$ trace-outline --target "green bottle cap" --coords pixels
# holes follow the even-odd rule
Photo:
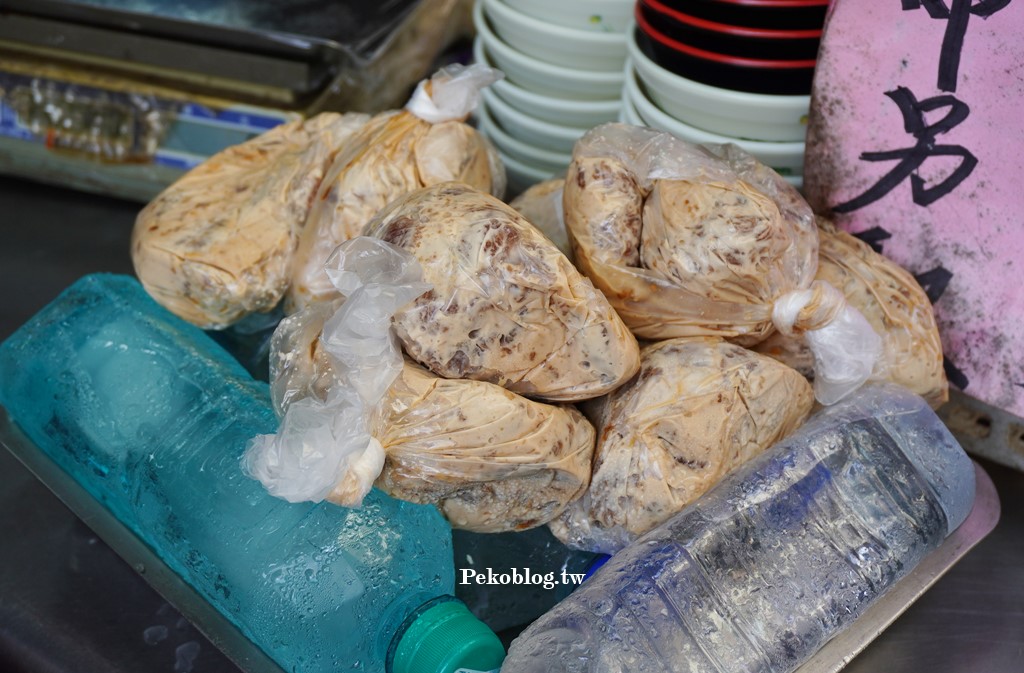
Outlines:
[[[475,617],[460,600],[447,600],[435,604],[419,614],[402,635],[394,652],[391,673],[455,673],[460,670],[486,672],[497,671],[506,655],[499,639],[485,624]]]

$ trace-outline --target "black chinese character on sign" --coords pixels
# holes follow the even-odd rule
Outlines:
[[[948,356],[944,356],[943,363],[944,371],[949,382],[961,390],[966,390],[969,385],[969,380],[962,370],[957,367]]]
[[[923,6],[931,18],[948,21],[940,50],[940,54],[937,87],[943,91],[956,91],[960,58],[969,19],[971,14],[985,18],[1006,7],[1011,0],[980,0],[972,5],[972,0],[953,0],[948,8],[944,0],[902,0],[902,9],[906,11],[919,9]]]
[[[883,242],[892,237],[892,234],[880,226],[875,227],[853,235],[869,245],[876,253],[883,253]]]
[[[913,147],[881,152],[864,152],[859,156],[862,161],[886,161],[899,160],[898,164],[869,189],[855,198],[834,207],[835,212],[844,213],[854,211],[880,199],[909,177],[911,182],[912,196],[914,203],[921,206],[927,206],[950,192],[971,174],[977,163],[976,157],[968,150],[958,145],[936,144],[936,135],[949,131],[967,118],[970,110],[968,106],[951,95],[936,96],[919,101],[909,89],[901,86],[884,94],[896,103],[903,116],[905,131],[913,135],[917,142]],[[960,157],[961,161],[954,171],[937,184],[928,187],[916,172],[929,157],[948,156]],[[949,110],[943,118],[931,124],[926,123],[924,114],[947,106]]]
[[[933,305],[941,298],[948,286],[953,274],[941,265],[926,272],[914,276],[915,280],[920,284],[925,291],[929,300]]]

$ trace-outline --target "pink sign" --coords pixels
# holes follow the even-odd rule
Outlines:
[[[816,213],[831,214],[837,223],[913,273],[932,299],[943,342],[947,375],[951,384],[982,400],[1024,417],[1024,153],[1024,0],[836,0],[830,10],[816,70],[804,170],[805,192]]]

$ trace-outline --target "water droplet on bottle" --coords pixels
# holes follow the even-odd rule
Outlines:
[[[155,645],[164,640],[168,637],[168,628],[162,625],[149,626],[144,632],[143,635],[144,642],[148,645]]]
[[[189,641],[177,647],[175,651],[176,660],[174,667],[174,673],[191,673],[195,660],[200,652],[200,644],[196,641]]]

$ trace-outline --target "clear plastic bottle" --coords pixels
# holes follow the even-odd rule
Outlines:
[[[910,570],[966,518],[973,503],[975,478],[972,463],[924,401],[899,387],[884,385],[867,387],[815,416],[800,430],[729,477],[694,504],[617,554],[575,593],[535,622],[512,645],[502,673],[602,672],[787,673],[799,666]]]
[[[456,576],[455,595],[463,601],[475,615],[495,631],[525,626],[570,594],[606,559],[607,555],[570,549],[558,540],[545,525],[524,531],[503,533],[478,533],[462,530],[453,530],[454,559]],[[510,581],[487,581],[496,578]]]
[[[241,471],[240,458],[250,437],[277,429],[268,390],[199,329],[182,322],[152,301],[133,278],[97,274],[78,281],[0,346],[0,402],[39,447],[156,552],[159,557],[289,673],[346,670],[405,673],[450,673],[458,668],[497,669],[503,653],[500,641],[455,598],[450,527],[434,508],[401,502],[374,490],[358,510],[326,504],[293,504],[274,498]]]

